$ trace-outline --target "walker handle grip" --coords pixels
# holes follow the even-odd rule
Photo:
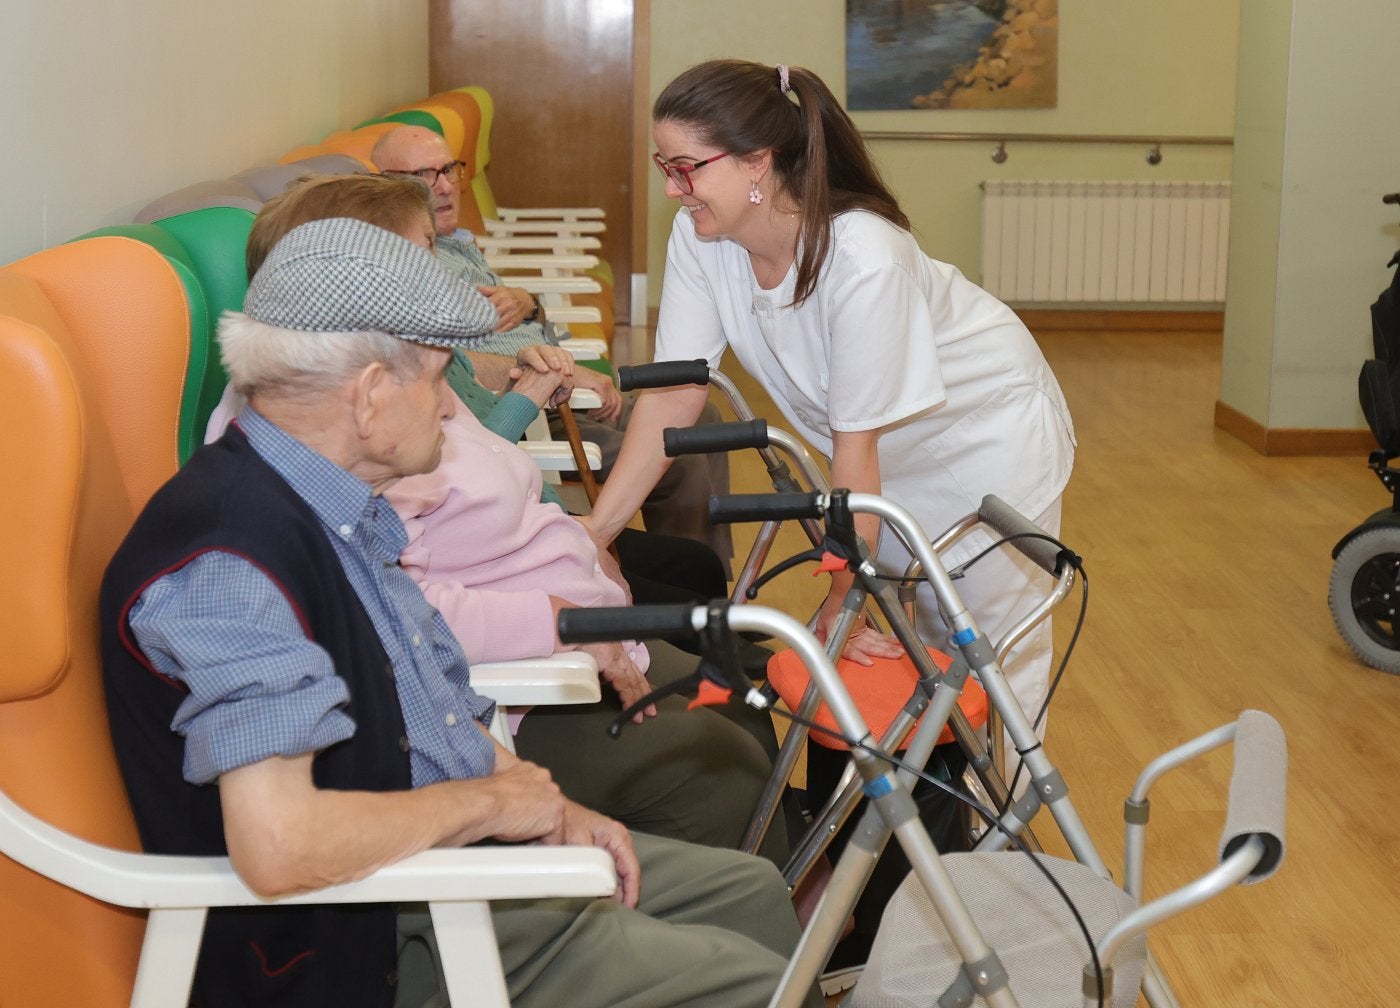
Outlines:
[[[792,493],[741,494],[710,497],[709,516],[712,524],[812,518],[819,519],[823,516],[820,492]]]
[[[696,606],[684,604],[615,607],[567,608],[559,612],[557,626],[560,641],[564,643],[584,643],[686,637],[695,635],[693,616]]]
[[[1058,576],[1061,548],[1050,540],[1047,533],[995,495],[988,495],[983,498],[978,511],[980,520],[1004,538],[1009,539],[1008,543],[1053,576]]]
[[[618,382],[621,391],[691,385],[705,385],[709,383],[709,364],[704,358],[688,361],[672,361],[630,366],[622,366],[617,369]]]
[[[663,441],[665,453],[669,458],[682,455],[727,452],[748,448],[766,448],[769,444],[767,422],[761,419],[697,425],[681,428],[666,428],[663,432]]]
[[[1220,846],[1222,860],[1249,836],[1259,836],[1266,846],[1264,856],[1245,882],[1259,881],[1269,876],[1278,868],[1284,853],[1284,825],[1286,802],[1287,746],[1283,730],[1276,719],[1261,710],[1245,710],[1237,721],[1234,742],[1234,763],[1226,819]]]

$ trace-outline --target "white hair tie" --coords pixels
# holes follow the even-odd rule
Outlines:
[[[780,90],[784,95],[791,91],[788,66],[780,64],[777,67],[779,78]]]

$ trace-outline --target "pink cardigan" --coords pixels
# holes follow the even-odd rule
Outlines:
[[[436,471],[400,480],[384,495],[405,523],[410,540],[401,557],[403,567],[422,587],[428,600],[441,611],[472,663],[545,656],[555,651],[550,595],[557,596],[581,606],[613,606],[626,604],[622,589],[602,573],[593,543],[580,525],[555,504],[540,502],[542,475],[530,457],[512,443],[486,430],[470,412],[462,408],[444,427],[443,457]],[[650,660],[643,645],[627,642],[627,650],[640,670],[645,671]]]

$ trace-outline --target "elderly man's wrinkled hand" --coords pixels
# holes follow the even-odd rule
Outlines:
[[[613,897],[628,908],[636,908],[640,891],[640,869],[629,831],[619,823],[566,799],[563,821],[557,842],[570,845],[595,846],[606,851],[612,856],[618,878],[618,887]]]
[[[489,835],[502,841],[517,841],[546,840],[557,835],[562,826],[567,801],[547,770],[533,763],[521,760],[499,769],[490,775],[473,781],[476,786],[490,789],[496,796],[493,806],[497,811],[488,831]]]
[[[491,302],[498,315],[497,331],[501,332],[510,330],[521,324],[527,315],[534,311],[534,301],[528,292],[520,288],[503,286],[481,285],[476,289]]]

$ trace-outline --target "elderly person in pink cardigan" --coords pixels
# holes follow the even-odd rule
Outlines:
[[[406,525],[410,540],[400,560],[453,630],[471,663],[544,656],[567,647],[557,640],[555,616],[562,607],[624,605],[631,601],[609,558],[600,556],[583,527],[556,504],[539,501],[543,476],[531,458],[512,443],[486,430],[467,410],[461,410],[446,424],[442,460],[435,471],[401,480],[385,494]],[[664,698],[613,741],[605,730],[623,708],[656,687],[694,672],[697,659],[664,642],[585,645],[597,660],[605,690],[598,704],[538,708],[510,717],[518,754],[547,768],[568,797],[641,831],[717,846],[737,846],[766,781],[777,746],[769,714],[738,705],[690,711],[679,697]],[[787,850],[786,830],[776,821],[760,853],[781,864]]]

